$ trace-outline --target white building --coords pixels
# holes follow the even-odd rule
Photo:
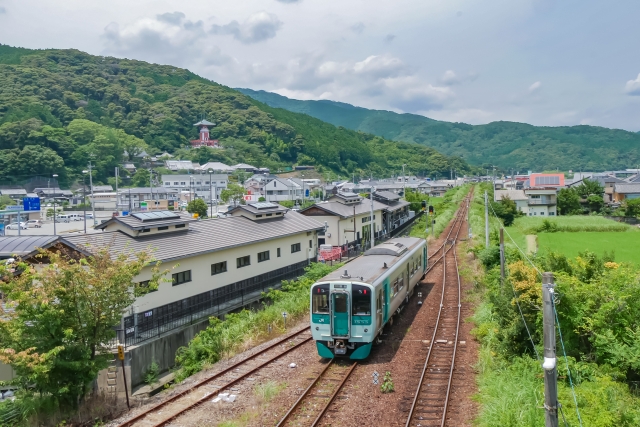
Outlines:
[[[220,194],[228,185],[228,175],[224,174],[213,174],[203,173],[201,174],[162,175],[162,187],[166,189],[175,190],[180,192],[185,191],[194,194],[194,197],[204,199],[208,204],[211,199],[216,200],[220,200]]]
[[[504,198],[508,198],[515,202],[517,210],[528,216],[557,216],[557,188],[534,187],[523,190],[494,190],[494,201],[498,202]]]

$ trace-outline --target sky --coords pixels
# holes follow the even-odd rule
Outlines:
[[[259,0],[0,0],[0,43],[29,48],[74,48],[96,55],[123,57],[186,68],[223,85],[271,91],[296,99],[330,99],[368,108],[419,114],[436,119],[477,124],[506,120],[549,126],[585,124],[640,131],[640,1],[549,0]]]

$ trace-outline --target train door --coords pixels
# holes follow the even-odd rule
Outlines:
[[[381,289],[377,296],[376,307],[376,326],[378,330],[381,330],[383,323],[383,311],[384,291],[382,286]]]
[[[337,292],[332,294],[332,335],[335,336],[349,336],[349,297],[347,293]]]

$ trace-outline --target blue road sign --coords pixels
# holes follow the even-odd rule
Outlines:
[[[309,197],[310,191],[309,193],[309,189],[305,189],[305,197]]]
[[[23,199],[23,210],[28,211],[40,211],[41,207],[40,204],[40,199],[36,197],[26,197],[24,198]]]

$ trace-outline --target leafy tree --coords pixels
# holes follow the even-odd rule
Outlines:
[[[11,205],[16,205],[16,202],[7,195],[1,195],[0,198],[0,210],[2,210],[6,208],[6,206]]]
[[[230,202],[237,204],[244,200],[243,197],[246,193],[246,190],[242,186],[235,184],[229,184],[227,189],[223,190],[220,194],[220,197],[226,205]]]
[[[7,309],[2,312],[3,320],[0,324],[0,361],[12,366],[23,391],[51,397],[58,406],[75,407],[101,369],[106,368],[112,355],[107,343],[116,336],[113,326],[119,324],[123,311],[134,302],[136,297],[156,288],[161,275],[155,265],[148,287],[134,285],[133,280],[151,260],[151,256],[143,252],[114,254],[106,247],[94,252],[94,255],[77,260],[60,252],[42,252],[37,256],[45,263],[38,266],[21,262],[14,265],[0,266],[0,287],[8,302]],[[13,274],[14,269],[21,274]]]
[[[582,212],[580,202],[580,196],[574,188],[563,188],[558,191],[557,198],[557,206],[560,214],[565,215],[580,213]]]
[[[625,215],[628,217],[636,217],[640,216],[640,198],[636,198],[638,199],[626,199],[623,204],[625,211]]]
[[[205,201],[201,199],[194,199],[189,202],[187,206],[187,211],[192,214],[197,213],[199,217],[206,217],[208,212],[208,207]]]
[[[138,168],[132,178],[132,184],[137,187],[150,187],[150,173],[148,169],[142,168]]]
[[[516,217],[520,214],[514,201],[507,197],[503,197],[499,202],[491,202],[491,205],[497,216],[503,220],[505,226],[511,226],[513,223]]]
[[[587,199],[589,196],[594,195],[602,196],[604,192],[604,187],[598,182],[594,180],[590,180],[585,178],[581,185],[574,187],[579,195],[582,199]]]
[[[592,194],[587,197],[586,201],[589,208],[591,212],[600,212],[604,206],[604,201],[602,195],[594,194]]]

